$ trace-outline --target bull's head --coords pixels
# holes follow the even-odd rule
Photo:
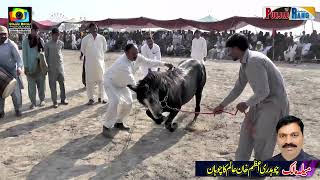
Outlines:
[[[147,108],[149,109],[155,119],[159,119],[163,117],[162,114],[162,108],[161,103],[159,99],[159,89],[153,89],[147,84],[142,84],[140,83],[136,86],[132,85],[128,85],[129,88],[137,94],[137,100]]]

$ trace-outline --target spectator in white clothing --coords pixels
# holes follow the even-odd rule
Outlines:
[[[202,37],[201,36],[201,32],[198,30],[196,30],[194,36],[195,34],[195,38],[192,41],[191,57],[194,59],[198,60],[204,64],[205,59],[206,61],[207,51],[207,45],[206,40]]]

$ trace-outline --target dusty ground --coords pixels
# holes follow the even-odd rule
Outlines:
[[[161,126],[156,125],[146,116],[142,107],[136,101],[131,114],[126,123],[131,126],[133,132],[119,132],[112,141],[101,136],[101,127],[100,118],[106,107],[100,104],[89,107],[85,105],[87,101],[85,90],[81,82],[82,62],[78,60],[79,51],[65,51],[66,88],[69,106],[61,106],[57,109],[51,108],[50,92],[48,86],[46,95],[47,99],[46,107],[28,110],[29,102],[26,89],[23,90],[23,107],[25,114],[18,119],[14,116],[12,102],[8,99],[6,103],[6,117],[0,121],[0,179],[41,179],[45,180],[58,179],[176,179],[199,179],[194,177],[194,161],[199,160],[226,160],[233,159],[239,136],[240,125],[244,116],[241,114],[233,116],[227,114],[215,117],[206,115],[200,115],[194,127],[195,131],[185,131],[186,124],[192,120],[193,115],[187,114],[178,114],[179,129],[172,134]],[[319,108],[320,102],[320,66],[315,64],[290,65],[278,64],[287,84],[292,114],[302,118],[305,124],[305,151],[318,157],[320,153],[320,126],[319,122],[320,112]],[[224,98],[232,87],[238,74],[239,64],[229,61],[212,61],[207,63],[208,80],[203,94],[202,111],[208,111],[208,107],[214,107]],[[229,111],[237,103],[248,98],[252,93],[251,89],[247,87],[240,98],[230,106]],[[113,62],[120,54],[112,53],[107,55],[107,65]],[[194,109],[194,100],[182,108],[190,111]],[[177,63],[183,59],[177,58],[164,58],[164,60]],[[319,174],[311,179],[320,179]],[[275,154],[278,153],[277,147]]]

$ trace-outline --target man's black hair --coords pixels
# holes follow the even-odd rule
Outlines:
[[[249,47],[249,45],[247,37],[243,34],[239,33],[236,33],[234,34],[228,38],[226,43],[226,47],[237,47],[242,51],[246,51]]]
[[[136,49],[136,46],[134,44],[130,43],[126,45],[124,51],[127,52],[132,48],[135,47]]]
[[[289,124],[293,123],[297,123],[300,127],[300,129],[303,135],[304,125],[301,119],[294,116],[287,115],[289,116],[286,116],[280,119],[278,123],[277,122],[276,131],[278,134],[278,130],[282,127]]]
[[[38,25],[34,23],[32,23],[32,29],[37,30],[39,29]]]
[[[59,32],[58,28],[53,28],[51,32],[53,33],[51,34],[55,34],[59,33]]]
[[[194,34],[199,33],[201,33],[201,31],[197,29]]]
[[[96,23],[91,22],[88,27],[90,28],[98,25],[94,24]]]

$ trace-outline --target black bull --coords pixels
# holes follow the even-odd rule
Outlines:
[[[165,72],[155,72],[149,71],[146,77],[138,82],[137,86],[128,85],[129,88],[134,91],[137,95],[137,100],[147,108],[146,114],[158,124],[160,124],[165,120],[165,127],[172,132],[177,128],[177,123],[172,123],[173,120],[178,113],[182,106],[187,103],[195,96],[196,98],[196,103],[195,112],[200,112],[200,105],[202,94],[203,89],[206,82],[206,71],[204,65],[199,62],[200,61],[190,59],[183,61],[179,64],[177,68],[170,69]],[[163,112],[169,112],[169,116],[163,116]],[[196,120],[199,114],[195,113],[194,121]]]

